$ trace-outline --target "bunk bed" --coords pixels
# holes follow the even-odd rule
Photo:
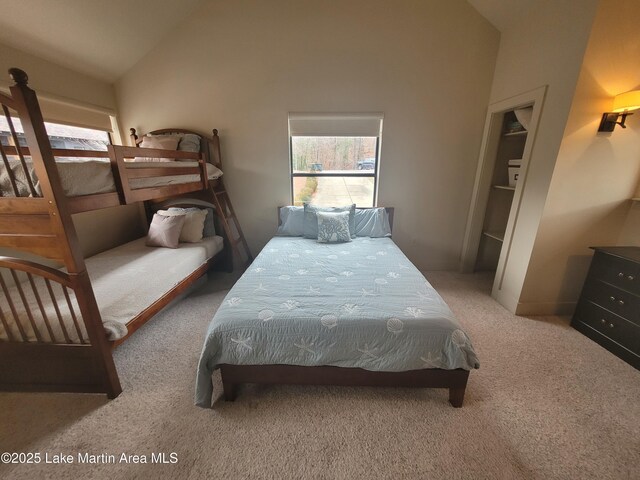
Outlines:
[[[1,169],[5,187],[0,190],[0,250],[9,254],[0,258],[0,391],[46,391],[106,393],[109,398],[115,398],[122,390],[111,351],[207,272],[214,263],[229,261],[229,238],[203,239],[202,244],[183,244],[176,250],[146,247],[141,239],[87,259],[83,257],[71,214],[143,201],[150,215],[158,204],[188,205],[193,201],[212,206],[218,204],[214,188],[220,180],[220,146],[216,129],[211,138],[201,137],[201,152],[192,152],[139,148],[135,131],[131,135],[136,142],[134,147],[109,145],[106,152],[52,149],[35,92],[29,87],[26,73],[18,69],[9,69],[13,82],[9,95],[0,94],[3,113],[11,131],[12,145],[0,145]],[[160,290],[139,292],[140,277],[135,274],[156,265],[145,274],[152,275]],[[170,157],[176,161],[150,164],[127,159]],[[26,146],[20,144],[12,118],[18,118],[22,124]],[[96,176],[105,179],[97,191],[88,186]],[[76,190],[66,185],[63,176],[76,179]],[[149,133],[158,134],[169,132],[196,133],[187,130],[169,129]],[[75,159],[67,165],[55,159]],[[168,262],[181,268],[167,268]]]

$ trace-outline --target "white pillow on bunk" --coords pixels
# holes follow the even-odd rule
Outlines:
[[[178,151],[184,151],[196,153],[200,153],[201,149],[201,137],[197,135],[193,134],[184,134],[180,136],[180,140],[178,146]]]
[[[175,216],[166,216],[155,214],[150,225],[146,241],[147,246],[157,247],[178,248],[179,238],[185,219],[185,215]]]
[[[202,241],[205,221],[207,214],[206,210],[196,209],[182,210],[178,211],[174,210],[159,210],[157,214],[168,217],[179,216],[184,216],[185,220],[180,233],[179,240],[180,242],[191,243],[196,243]]]
[[[216,235],[215,222],[214,218],[215,214],[215,209],[210,207],[206,208],[200,209],[196,207],[171,207],[167,210],[170,212],[181,212],[186,213],[190,211],[194,211],[201,210],[206,211],[206,215],[204,224],[203,237],[205,238],[212,237]]]
[[[145,136],[140,144],[140,148],[149,148],[169,150],[177,150],[178,143],[180,139],[176,136],[168,135],[163,135],[161,136]],[[176,160],[171,158],[143,157],[136,157],[131,161],[136,162],[170,162]]]

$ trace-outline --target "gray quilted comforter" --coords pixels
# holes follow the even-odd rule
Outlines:
[[[275,237],[266,246],[250,267],[229,292],[210,324],[206,336],[198,368],[195,401],[198,406],[210,407],[212,398],[212,372],[221,364],[251,365],[278,364],[310,366],[327,365],[343,367],[355,367],[376,371],[403,371],[428,368],[455,369],[472,369],[480,366],[470,340],[442,298],[389,238],[356,238],[352,242],[340,244],[319,244],[314,240],[295,237]]]

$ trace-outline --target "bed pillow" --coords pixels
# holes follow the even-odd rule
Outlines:
[[[338,212],[328,212],[318,211],[316,214],[318,225],[318,232],[317,241],[320,243],[337,243],[348,242],[352,241],[349,229],[350,211]]]
[[[355,230],[356,236],[377,238],[391,236],[391,228],[387,211],[383,208],[371,208],[367,209],[356,209],[355,216]]]
[[[199,153],[200,152],[201,140],[200,136],[193,134],[185,134],[181,136],[177,149],[180,151]]]
[[[146,246],[158,247],[177,248],[179,243],[180,234],[182,230],[185,220],[186,215],[165,216],[155,213],[150,226],[146,241]]]
[[[171,207],[167,210],[170,212],[182,212],[186,213],[190,211],[197,211],[201,210],[206,211],[206,215],[204,223],[203,236],[204,238],[212,237],[216,235],[214,215],[214,208],[205,208],[201,209],[196,207],[181,208],[177,207]]]
[[[139,146],[143,148],[149,148],[169,150],[177,151],[178,143],[180,138],[173,135],[162,135],[158,136],[145,136]],[[172,158],[140,157],[136,157],[131,161],[136,162],[170,162],[176,160]]]
[[[181,211],[171,210],[159,210],[157,214],[170,217],[173,216],[184,216],[184,223],[179,236],[179,241],[186,243],[196,243],[202,241],[204,229],[204,225],[207,211],[195,208],[197,209],[181,209]]]
[[[316,239],[318,236],[318,227],[317,212],[349,212],[349,230],[351,238],[355,238],[355,204],[339,207],[323,207],[312,205],[305,203],[304,206],[304,237]]]
[[[296,206],[287,206],[280,208],[280,223],[276,234],[280,236],[304,236],[304,207]]]

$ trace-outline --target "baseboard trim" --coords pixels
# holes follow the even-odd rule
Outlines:
[[[520,316],[529,315],[572,315],[576,308],[577,302],[518,302],[516,309],[515,314]]]

